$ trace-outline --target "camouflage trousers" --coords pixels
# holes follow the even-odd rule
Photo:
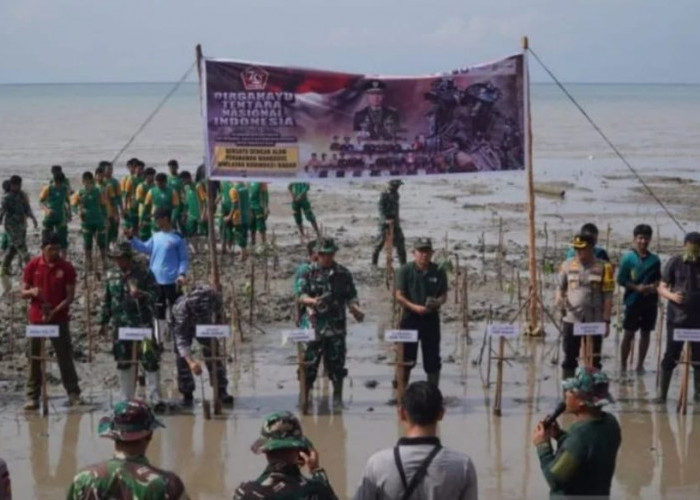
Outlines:
[[[404,236],[400,225],[395,225],[393,235],[393,245],[397,250],[398,259],[401,265],[405,264],[407,259],[406,253]],[[376,266],[378,263],[378,259],[381,252],[385,246],[385,241],[387,230],[387,223],[380,223],[378,227],[379,231],[373,253],[372,258],[372,263]]]
[[[13,224],[5,224],[5,233],[8,239],[8,249],[1,266],[8,271],[16,255],[20,255],[20,262],[23,267],[28,260],[28,252],[26,244],[26,238],[27,228],[26,223],[17,225]]]
[[[182,395],[192,395],[195,389],[195,381],[192,373],[185,359],[179,355],[176,344],[175,346],[178,389]],[[226,394],[227,383],[225,361],[219,360],[216,364],[216,374],[219,394]],[[196,338],[201,347],[202,357],[206,360],[212,357],[212,346],[216,339],[200,338]],[[209,377],[211,387],[214,388],[214,363],[211,361],[205,361]],[[221,357],[223,352],[220,345],[217,348],[217,356]]]
[[[307,363],[306,368],[306,387],[311,388],[317,376],[319,366],[322,358],[329,379],[334,382],[343,380],[347,375],[347,370],[345,369],[346,355],[346,333],[320,337],[319,340],[312,341],[307,343],[304,355],[304,362]]]
[[[112,351],[117,365],[117,369],[122,370],[132,368],[133,350],[136,349],[136,359],[146,372],[154,372],[159,370],[161,353],[161,349],[154,340],[150,339],[139,342],[122,340],[118,340],[118,328],[113,328],[113,347]]]

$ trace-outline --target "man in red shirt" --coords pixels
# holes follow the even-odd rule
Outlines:
[[[21,293],[22,297],[29,300],[28,320],[29,324],[59,325],[59,337],[51,339],[59,366],[63,385],[69,397],[68,406],[80,405],[80,392],[77,375],[73,360],[73,352],[69,329],[69,307],[74,297],[76,281],[76,274],[73,265],[60,257],[61,243],[59,235],[53,232],[45,235],[42,241],[42,254],[32,260],[25,266]],[[40,361],[34,358],[40,356],[40,339],[30,338],[28,352],[30,369],[26,387],[27,401],[24,410],[38,410],[41,390],[41,368]]]

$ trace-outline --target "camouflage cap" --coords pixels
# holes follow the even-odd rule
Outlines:
[[[597,368],[589,367],[578,367],[574,376],[563,381],[562,384],[564,390],[574,392],[587,406],[594,407],[602,407],[614,401],[609,392],[609,380],[606,374]]]
[[[433,250],[432,241],[430,238],[424,237],[419,237],[414,243],[413,249],[418,250],[427,250],[431,251]]]
[[[251,449],[254,453],[258,454],[277,450],[290,449],[296,449],[307,450],[312,448],[312,444],[303,434],[301,425],[298,419],[293,413],[286,411],[270,413],[265,419],[261,429],[261,436],[252,444]]]
[[[98,434],[102,437],[113,439],[119,441],[135,441],[143,438],[151,434],[153,430],[159,427],[165,427],[155,416],[148,404],[140,400],[132,399],[118,402],[113,409],[112,415],[100,419],[98,426]]]
[[[397,188],[404,184],[404,181],[400,179],[393,179],[389,181],[388,182],[389,187],[396,188]]]
[[[119,241],[116,245],[113,251],[108,252],[108,256],[111,258],[118,258],[122,257],[133,258],[134,254],[133,249],[129,241]]]
[[[316,252],[320,254],[329,254],[337,252],[338,248],[333,238],[322,238],[316,246]]]

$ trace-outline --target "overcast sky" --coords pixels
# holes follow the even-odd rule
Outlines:
[[[202,43],[206,56],[372,73],[409,75],[431,73],[484,62],[520,51],[520,36],[529,35],[531,46],[562,80],[570,82],[665,82],[700,83],[700,29],[696,29],[700,13],[700,0],[342,0],[65,0],[0,0],[0,83],[57,82],[172,81],[178,79],[193,60],[195,43]],[[546,82],[546,77],[531,60],[533,80]]]

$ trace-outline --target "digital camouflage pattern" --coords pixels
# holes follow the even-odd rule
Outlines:
[[[307,387],[311,387],[315,379],[322,356],[330,379],[335,382],[343,379],[348,374],[345,368],[346,350],[345,339],[347,332],[346,325],[347,321],[346,308],[357,301],[357,293],[351,273],[344,267],[334,262],[330,267],[324,268],[317,263],[311,264],[309,270],[300,279],[301,297],[323,298],[321,305],[315,308],[307,308],[301,326],[314,328],[317,340],[307,343],[304,358],[307,363]]]
[[[4,223],[5,233],[8,239],[8,250],[3,263],[3,267],[8,269],[15,254],[19,254],[20,258],[23,263],[28,260],[28,253],[26,244],[27,218],[29,216],[26,197],[23,192],[10,192],[4,194],[0,208],[0,216]]]
[[[61,241],[61,248],[68,248],[68,231],[67,224],[70,217],[70,187],[66,182],[56,185],[53,181],[42,189],[39,198],[40,203],[47,211],[42,221],[42,239],[48,232],[57,232]]]
[[[223,321],[223,299],[221,293],[209,285],[200,285],[178,298],[172,306],[171,315],[171,329],[176,347],[181,356],[188,355],[193,341],[195,337],[197,324],[216,324]]]
[[[153,323],[155,303],[158,296],[158,287],[154,276],[145,264],[133,258],[130,242],[120,242],[117,247],[117,251],[109,256],[123,255],[132,258],[133,268],[127,275],[116,266],[109,271],[104,282],[104,292],[99,321],[101,325],[109,325],[112,331],[113,343],[113,353],[119,369],[130,368],[131,353],[133,342],[118,340],[118,331],[120,327],[140,327],[147,328],[152,327]],[[159,366],[159,359],[158,348],[153,341],[143,341],[141,351],[138,355],[146,371],[157,371]],[[139,291],[138,297],[134,298],[130,292],[132,288]]]
[[[242,483],[236,490],[234,494],[234,500],[258,500],[262,499],[277,500],[338,500],[323,469],[313,472],[310,478],[304,476],[298,466],[278,463],[268,465],[262,475],[254,481]]]
[[[182,481],[176,474],[155,467],[150,464],[145,456],[131,457],[117,451],[112,459],[87,467],[76,475],[68,491],[67,500],[100,500],[104,499],[135,500],[185,500],[189,498]]]
[[[292,413],[288,411],[278,411],[267,415],[261,428],[260,437],[255,441],[251,447],[252,451],[257,454],[276,450],[287,449],[296,449],[307,450],[312,448],[312,444],[303,434],[301,424],[298,418]]]
[[[606,374],[597,368],[589,367],[578,367],[574,376],[563,381],[562,384],[564,390],[574,392],[580,398],[585,401],[586,405],[594,407],[602,407],[611,403],[613,399],[609,392],[609,380]]]

